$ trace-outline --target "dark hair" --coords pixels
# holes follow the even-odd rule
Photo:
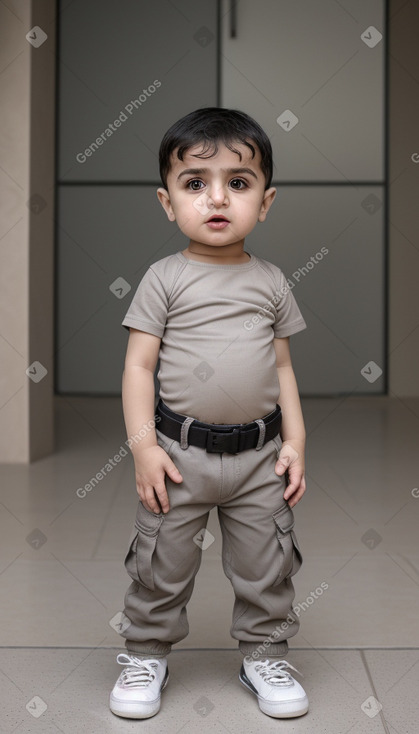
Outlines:
[[[177,148],[177,157],[183,161],[183,155],[190,148],[200,143],[204,143],[204,150],[197,157],[211,157],[217,153],[218,149],[217,142],[223,142],[231,151],[240,153],[231,146],[235,142],[240,142],[248,146],[255,157],[255,149],[249,140],[256,144],[261,154],[261,166],[266,181],[265,190],[271,185],[273,165],[272,160],[272,147],[268,137],[259,124],[248,115],[242,111],[217,107],[209,107],[196,110],[188,114],[173,124],[165,134],[161,142],[159,153],[159,161],[160,175],[163,185],[167,190],[167,176],[170,170],[172,152]],[[209,149],[213,149],[212,155],[204,156]]]

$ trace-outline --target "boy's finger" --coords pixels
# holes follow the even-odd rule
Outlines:
[[[169,510],[169,501],[167,491],[164,482],[162,484],[158,484],[154,487],[154,491],[157,495],[160,506],[157,511],[159,514],[161,511],[166,512]],[[156,506],[158,506],[157,504],[156,502]]]
[[[169,475],[172,480],[179,483],[183,481],[183,478],[179,471],[173,462],[171,461],[165,468],[166,473]]]
[[[284,499],[287,499],[298,490],[299,484],[294,482],[290,482],[290,483],[286,488],[285,492],[284,493]]]
[[[162,511],[161,510],[155,498],[154,493],[149,497],[146,496],[144,500],[142,502],[146,509],[153,513],[158,514]]]
[[[294,495],[293,495],[291,500],[288,505],[292,508],[293,507],[300,501],[304,493],[305,489],[306,488],[300,488],[300,490]]]
[[[287,470],[288,466],[287,464],[282,461],[282,459],[280,460],[278,460],[275,465],[275,472],[279,475],[281,475]]]
[[[284,493],[284,499],[288,500],[288,499],[292,494],[292,504],[290,504],[291,507],[297,503],[301,498],[306,490],[305,478],[302,474],[298,482],[292,481]]]
[[[286,499],[300,488],[302,482],[303,472],[293,473],[293,476],[288,475],[289,483],[284,493],[284,498]]]

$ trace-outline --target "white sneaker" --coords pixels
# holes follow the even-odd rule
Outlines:
[[[123,717],[132,718],[148,718],[158,713],[161,701],[161,692],[168,682],[169,674],[166,658],[153,658],[141,659],[131,654],[120,653],[117,657],[117,663],[126,666],[120,675],[110,695],[110,708],[113,713]]]
[[[285,718],[299,716],[308,712],[308,698],[303,688],[284,668],[289,667],[299,673],[296,669],[285,660],[272,660],[266,659],[258,661],[249,660],[247,655],[243,661],[239,675],[239,681],[257,696],[260,710],[267,715],[278,718]]]

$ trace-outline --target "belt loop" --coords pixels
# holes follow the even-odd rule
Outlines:
[[[183,422],[181,427],[180,444],[181,449],[188,449],[188,435],[190,424],[196,420],[192,417],[187,417]]]
[[[263,446],[266,433],[266,426],[263,420],[261,419],[255,419],[255,421],[258,425],[259,429],[259,435],[258,442],[256,446],[256,450],[260,450]]]

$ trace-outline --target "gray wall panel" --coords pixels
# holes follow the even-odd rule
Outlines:
[[[160,0],[141,2],[134,0],[103,1],[99,0],[76,0],[63,9],[61,17],[59,81],[60,85],[59,176],[61,180],[157,180],[157,155],[161,137],[170,124],[194,107],[216,105],[216,77],[215,73],[216,51],[216,3],[198,3],[188,0],[176,4]],[[162,84],[130,112],[124,109],[156,80]],[[91,146],[102,133],[105,141],[83,162],[77,162],[76,156]],[[125,117],[113,133],[104,132],[122,112]]]
[[[380,0],[336,2],[332,0],[295,0],[264,0],[256,3],[251,0],[241,0],[237,5],[237,37],[230,39],[229,1],[223,0],[223,14],[225,18],[222,35],[222,105],[241,108],[244,103],[247,112],[255,117],[270,136],[274,151],[275,178],[280,181],[382,181],[384,167],[383,147],[384,38],[384,3]],[[372,25],[383,37],[372,49],[361,38],[361,34]],[[288,109],[298,118],[298,124],[286,131],[276,120]],[[370,44],[375,42],[374,32],[369,32]]]

